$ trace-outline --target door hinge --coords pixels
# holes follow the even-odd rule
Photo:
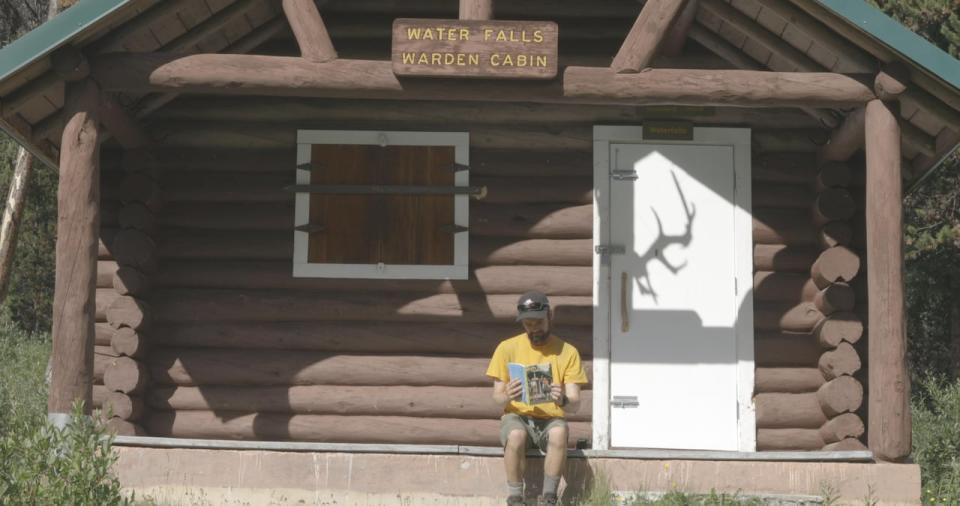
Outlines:
[[[636,181],[639,177],[635,170],[612,170],[610,174],[612,179],[618,181]]]
[[[639,407],[639,402],[637,396],[613,396],[613,398],[610,402],[610,406],[613,408],[635,408]]]

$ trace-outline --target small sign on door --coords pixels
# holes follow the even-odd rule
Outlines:
[[[672,121],[657,120],[655,121],[646,121],[643,125],[643,136],[644,140],[694,140],[693,123],[685,121]]]

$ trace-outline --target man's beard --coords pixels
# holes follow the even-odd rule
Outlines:
[[[545,329],[547,330],[532,332],[527,332],[527,336],[533,345],[538,346],[543,345],[547,340],[550,334],[550,329]]]

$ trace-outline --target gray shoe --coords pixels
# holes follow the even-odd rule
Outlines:
[[[558,496],[553,493],[547,493],[540,496],[538,502],[538,506],[553,506],[558,504]]]
[[[507,498],[507,506],[524,506],[525,503],[523,495],[512,495]]]

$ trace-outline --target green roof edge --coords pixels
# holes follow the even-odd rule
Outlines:
[[[815,0],[862,31],[925,69],[960,92],[960,61],[955,58],[874,7],[862,0]]]
[[[0,50],[0,81],[5,80],[34,61],[45,56],[68,41],[91,25],[133,0],[82,0]]]

